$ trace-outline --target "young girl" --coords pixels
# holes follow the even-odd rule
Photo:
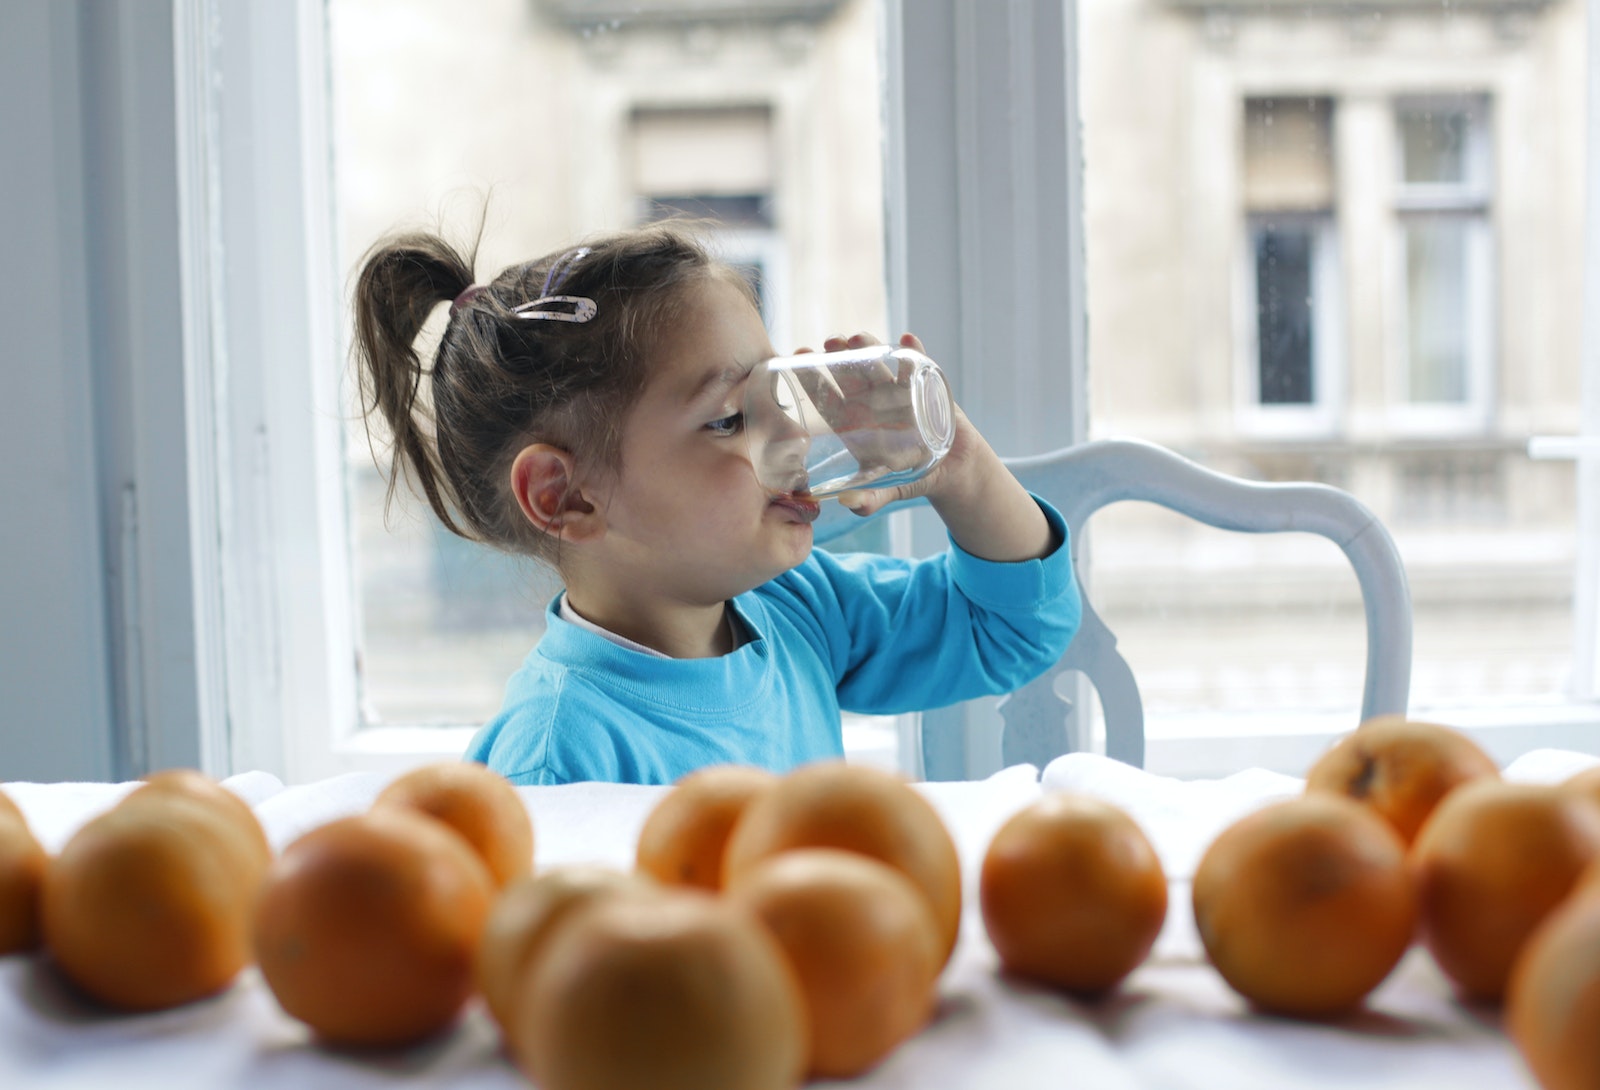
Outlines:
[[[488,285],[473,284],[472,261],[432,235],[408,235],[378,245],[364,261],[356,293],[357,350],[368,417],[380,412],[394,438],[390,482],[407,473],[445,526],[460,535],[553,564],[566,589],[547,607],[547,631],[509,682],[502,711],[477,734],[467,754],[522,785],[594,780],[664,784],[708,763],[738,762],[784,771],[809,760],[842,757],[840,709],[883,714],[930,708],[1017,688],[1057,660],[1079,624],[1080,605],[1061,516],[1025,491],[962,413],[949,455],[914,484],[841,497],[859,514],[924,494],[951,533],[947,552],[922,561],[812,550],[816,501],[767,494],[755,480],[740,420],[744,381],[755,363],[775,355],[747,282],[680,227],[659,225],[606,237],[505,270]],[[413,345],[432,308],[447,301],[451,314],[430,365]],[[859,335],[826,342],[829,351],[871,342]]]

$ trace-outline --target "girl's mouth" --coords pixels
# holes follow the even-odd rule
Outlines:
[[[781,492],[774,495],[770,503],[791,513],[797,521],[807,524],[814,522],[820,514],[820,503],[806,493]]]

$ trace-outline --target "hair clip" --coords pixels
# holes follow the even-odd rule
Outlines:
[[[473,284],[458,294],[451,304],[449,313],[451,317],[461,309],[471,304],[480,295],[488,289],[485,285]]]
[[[585,324],[597,315],[597,304],[591,298],[576,296],[550,295],[514,307],[511,312],[521,319],[536,320],[551,320]],[[543,309],[552,305],[569,306],[573,309]]]

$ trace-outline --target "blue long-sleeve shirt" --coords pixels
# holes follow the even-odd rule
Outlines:
[[[548,630],[508,683],[502,711],[476,735],[466,754],[522,785],[598,781],[666,784],[708,764],[738,762],[784,772],[802,763],[843,755],[840,709],[871,714],[924,710],[1019,688],[1058,660],[1077,629],[1082,612],[1063,518],[1051,506],[1039,501],[1062,544],[1044,559],[1007,563],[982,560],[952,544],[944,554],[919,560],[816,550],[798,567],[730,601],[750,638],[733,652],[716,658],[666,660],[625,648],[561,618],[555,601],[547,611]]]

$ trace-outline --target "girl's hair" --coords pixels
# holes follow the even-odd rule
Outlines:
[[[370,441],[373,412],[380,413],[393,436],[387,487],[391,500],[401,474],[418,486],[442,524],[460,536],[554,562],[555,541],[528,523],[511,493],[509,468],[519,450],[531,443],[548,442],[572,454],[578,466],[620,470],[620,422],[645,386],[647,362],[663,325],[671,321],[687,286],[714,275],[745,280],[712,258],[689,227],[664,223],[589,240],[583,249],[561,251],[502,271],[489,285],[460,298],[472,284],[476,247],[465,255],[432,233],[408,233],[381,241],[364,257],[355,292],[355,347]],[[547,294],[592,299],[597,309],[590,321],[528,320],[512,311]],[[457,299],[430,366],[423,365],[414,343],[435,306]]]

